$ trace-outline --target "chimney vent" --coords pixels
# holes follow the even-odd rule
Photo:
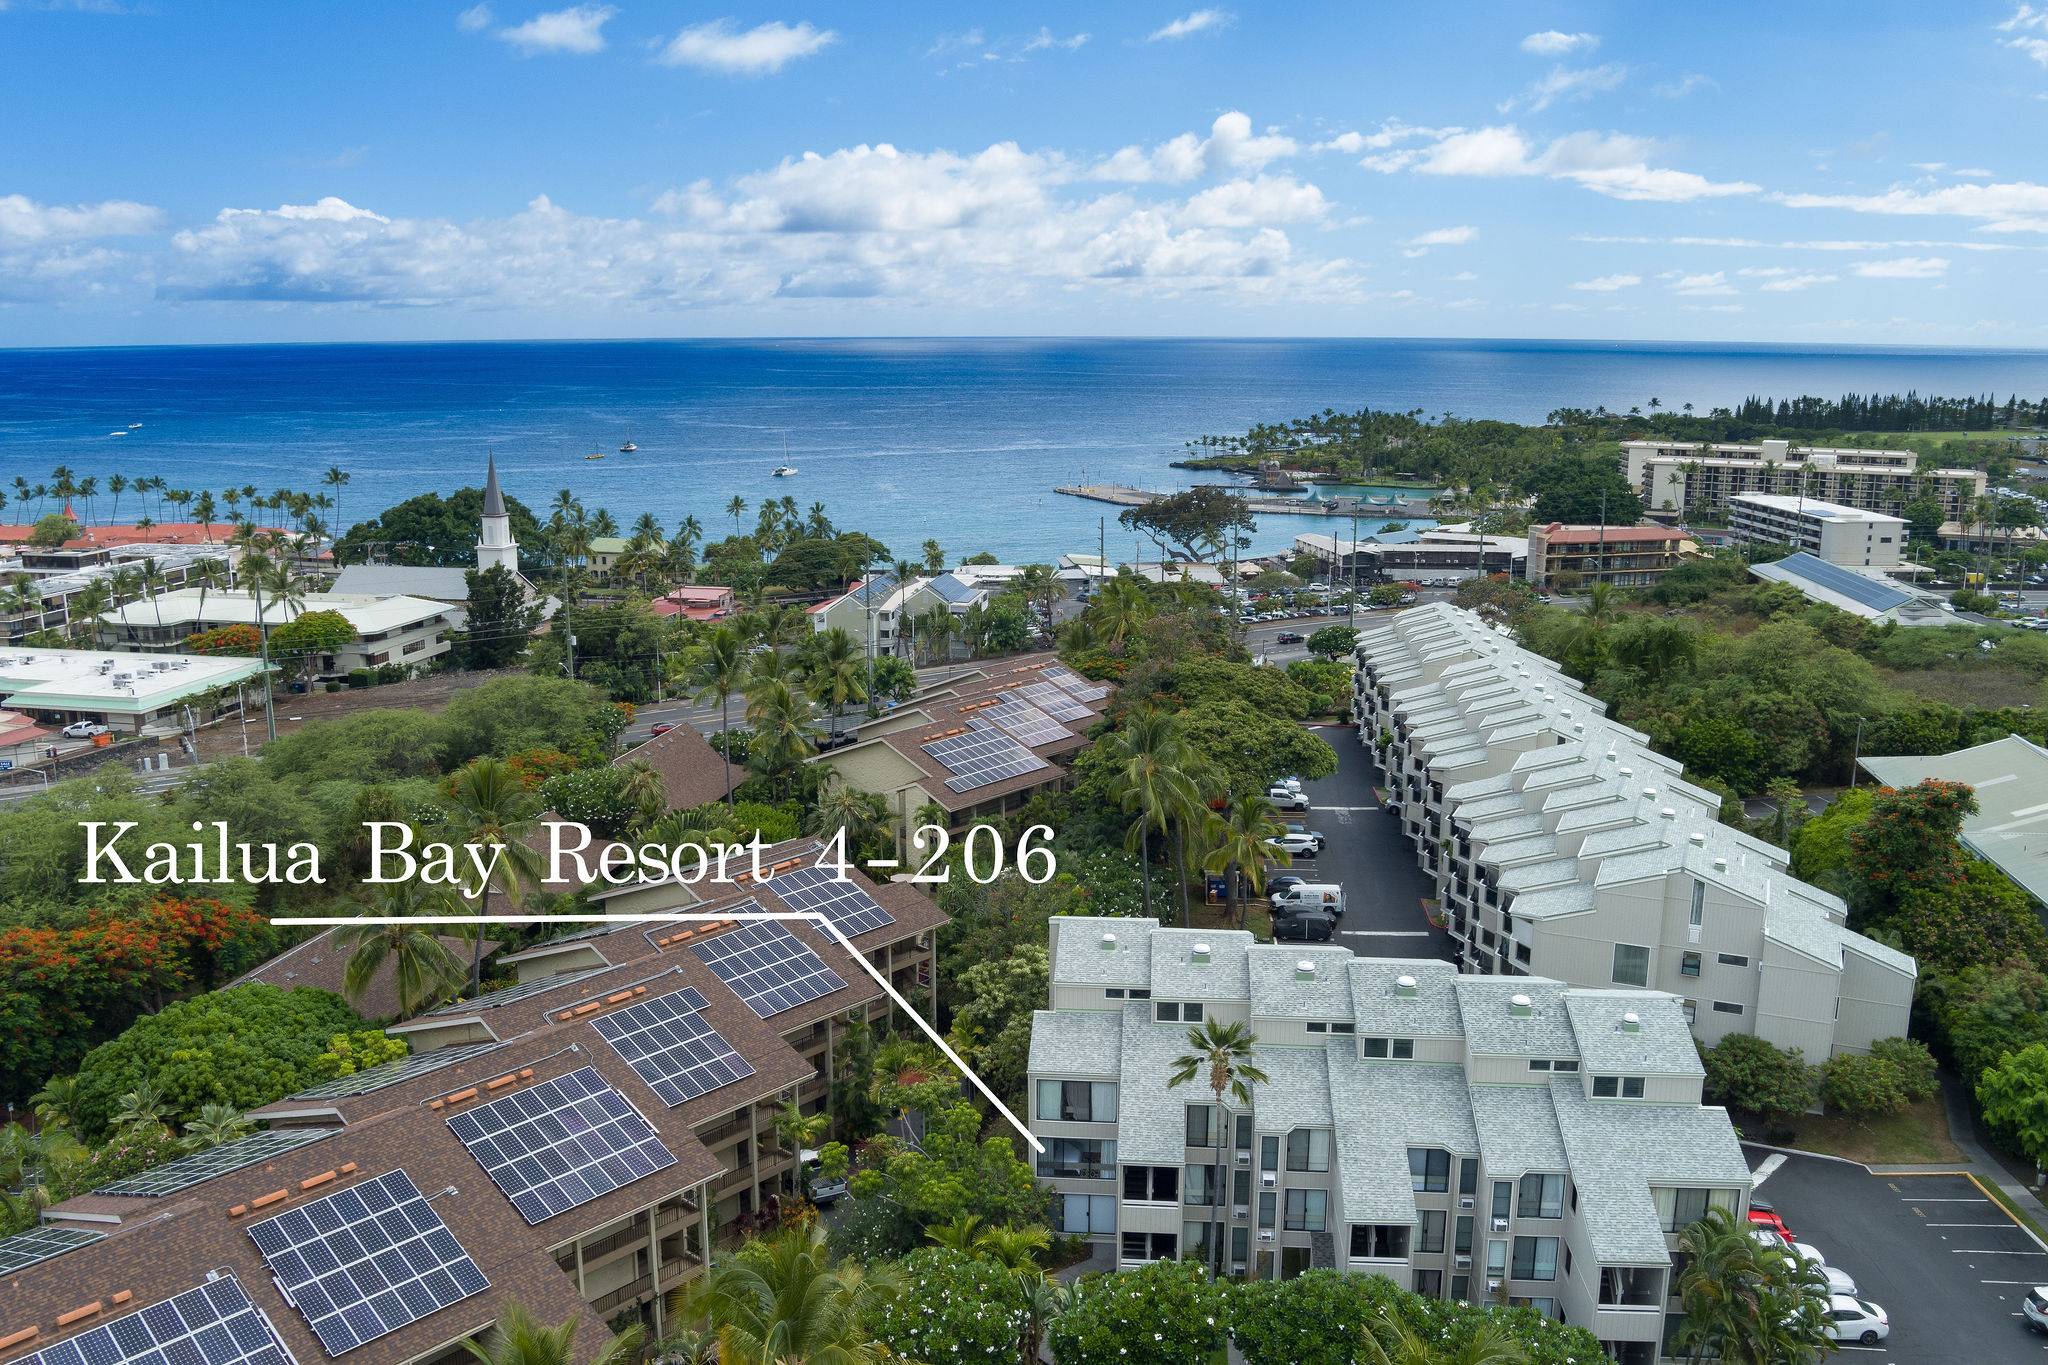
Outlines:
[[[1198,941],[1192,945],[1192,961],[1198,964],[1209,963],[1211,954],[1211,945],[1205,941]]]
[[[1705,842],[1705,835],[1703,831],[1694,831],[1689,836],[1689,842],[1696,847],[1703,847]]]
[[[1716,857],[1713,861],[1713,865],[1717,871],[1725,872],[1728,868],[1728,864],[1725,857]]]
[[[1296,979],[1303,981],[1315,979],[1315,964],[1312,959],[1304,958],[1296,961]]]
[[[1627,1011],[1621,1017],[1621,1031],[1633,1033],[1640,1031],[1641,1022],[1639,1014],[1633,1011]]]
[[[1414,997],[1417,993],[1417,979],[1411,975],[1404,974],[1396,978],[1395,985],[1395,995],[1402,997]]]
[[[1533,1001],[1529,995],[1518,993],[1510,997],[1509,1004],[1509,1014],[1514,1017],[1530,1017],[1533,1009]]]
[[[1116,933],[1105,930],[1100,937],[1100,946],[1105,950],[1115,950],[1118,940]]]

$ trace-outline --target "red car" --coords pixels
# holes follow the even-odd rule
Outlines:
[[[1798,1240],[1790,1228],[1769,1203],[1753,1203],[1748,1212],[1748,1220],[1753,1224],[1770,1228],[1784,1238],[1788,1244]]]
[[[669,723],[657,723],[651,727],[650,734],[651,737],[657,737],[670,732],[675,728],[673,724]]]

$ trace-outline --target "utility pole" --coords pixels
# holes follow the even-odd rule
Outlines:
[[[1859,716],[1852,755],[1850,790],[1855,790],[1857,786],[1858,768],[1860,761],[1860,743],[1866,718]]]
[[[1358,574],[1358,536],[1359,526],[1357,513],[1354,509],[1351,518],[1351,535],[1348,550],[1350,589],[1347,595],[1347,626],[1355,631],[1356,625]]]

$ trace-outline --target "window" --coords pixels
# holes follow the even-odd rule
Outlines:
[[[1469,1294],[1470,1275],[1459,1274],[1452,1277],[1451,1284],[1451,1298],[1455,1301],[1465,1301]]]
[[[1230,1239],[1230,1257],[1233,1264],[1247,1264],[1249,1259],[1249,1242],[1250,1228],[1241,1226],[1231,1228]]]
[[[1558,1239],[1554,1237],[1518,1237],[1514,1239],[1513,1279],[1555,1280],[1556,1272]]]
[[[1279,1164],[1279,1148],[1280,1140],[1277,1135],[1265,1135],[1260,1138],[1261,1150],[1260,1168],[1265,1171],[1277,1171]]]
[[[1253,1139],[1253,1120],[1251,1114],[1242,1114],[1235,1117],[1235,1147],[1239,1150],[1250,1150]]]
[[[1155,1003],[1155,1019],[1159,1022],[1177,1022],[1198,1023],[1204,1020],[1204,1007],[1201,1003],[1161,1001]]]
[[[1309,1021],[1306,1025],[1306,1031],[1311,1034],[1327,1034],[1329,1029],[1328,1023],[1324,1021]]]
[[[1211,1107],[1206,1105],[1187,1105],[1185,1111],[1185,1145],[1189,1147],[1206,1147],[1210,1145]]]
[[[1693,951],[1686,951],[1681,954],[1680,975],[1690,977],[1699,977],[1702,966],[1702,957],[1700,953]]]
[[[1497,1279],[1504,1277],[1507,1261],[1507,1241],[1502,1238],[1488,1241],[1486,1266],[1488,1277]]]
[[[1576,1073],[1580,1068],[1580,1063],[1578,1059],[1556,1059],[1553,1063],[1553,1071],[1561,1073]]]
[[[1448,1188],[1450,1161],[1450,1154],[1439,1149],[1408,1148],[1408,1158],[1411,1174],[1411,1187],[1414,1192],[1446,1192]]]
[[[1329,1031],[1334,1035],[1355,1035],[1355,1022],[1331,1022]]]
[[[1117,1117],[1117,1083],[1111,1082],[1040,1080],[1037,1085],[1038,1117],[1044,1120],[1091,1122],[1114,1122]]]
[[[1494,1219],[1504,1219],[1509,1218],[1513,1187],[1511,1183],[1506,1181],[1495,1181],[1492,1188],[1491,1215]]]
[[[1644,1098],[1645,1082],[1643,1077],[1595,1076],[1593,1080],[1592,1095],[1597,1098]]]
[[[1185,1167],[1183,1177],[1184,1203],[1193,1206],[1213,1206],[1217,1201],[1212,1195],[1212,1184],[1213,1168],[1206,1165],[1190,1165]]]
[[[1468,1215],[1461,1215],[1456,1220],[1454,1234],[1454,1254],[1468,1257],[1472,1251],[1474,1219]]]
[[[1410,1038],[1395,1038],[1391,1040],[1391,1050],[1390,1055],[1392,1059],[1403,1060],[1413,1059],[1414,1053],[1414,1040]]]
[[[1232,1181],[1232,1204],[1239,1207],[1248,1207],[1251,1202],[1251,1172],[1247,1169],[1238,1169],[1233,1172]]]
[[[1047,1150],[1037,1158],[1037,1174],[1043,1177],[1055,1177],[1089,1179],[1114,1179],[1116,1163],[1116,1144],[1115,1140],[1064,1138],[1046,1138]]]
[[[1266,1191],[1260,1194],[1259,1199],[1258,1222],[1260,1227],[1270,1229],[1275,1225],[1277,1206],[1277,1200],[1274,1192]]]
[[[1121,1236],[1121,1256],[1124,1261],[1131,1262],[1174,1259],[1178,1253],[1178,1236],[1172,1232],[1160,1233],[1124,1232]]]
[[[1056,1231],[1072,1234],[1095,1234],[1115,1232],[1117,1199],[1111,1195],[1093,1195],[1065,1194],[1055,1200],[1054,1211]]]
[[[1718,1207],[1733,1212],[1736,1205],[1735,1191],[1726,1189],[1672,1188],[1652,1188],[1652,1194],[1662,1229],[1668,1232],[1681,1231],[1703,1218],[1709,1208]]]
[[[1326,1229],[1327,1192],[1319,1189],[1291,1189],[1286,1192],[1285,1225],[1286,1230],[1320,1232]]]
[[[1740,1016],[1745,1012],[1745,1007],[1742,1003],[1717,1000],[1711,1005],[1714,1012]]]
[[[1388,1040],[1380,1037],[1368,1037],[1361,1040],[1361,1056],[1368,1059],[1384,1059],[1388,1057]]]
[[[1554,1297],[1529,1297],[1515,1296],[1510,1298],[1510,1306],[1531,1308],[1547,1318],[1558,1320],[1557,1301]]]
[[[1640,987],[1647,986],[1650,949],[1646,946],[1627,944],[1615,944],[1613,952],[1611,980],[1619,984]]]
[[[1551,1059],[1533,1058],[1528,1061],[1528,1069],[1533,1072],[1549,1072],[1552,1068]]]
[[[1725,952],[1717,954],[1717,959],[1721,964],[1738,967],[1746,967],[1750,965],[1750,960],[1747,956]]]
[[[1643,1098],[1645,1093],[1645,1079],[1641,1077],[1622,1077],[1621,1082],[1621,1098],[1638,1099]]]
[[[1124,988],[1116,987],[1105,988],[1104,995],[1106,1000],[1121,1000],[1125,998],[1126,993]]]
[[[1427,1298],[1440,1298],[1442,1289],[1442,1272],[1437,1270],[1418,1270],[1415,1274],[1415,1292]]]
[[[1420,1215],[1421,1222],[1419,1251],[1427,1253],[1439,1253],[1443,1251],[1447,1219],[1448,1215],[1442,1210],[1421,1210]]]
[[[1693,882],[1689,916],[1689,926],[1696,928],[1702,925],[1704,905],[1705,883],[1697,879]]]
[[[1132,1000],[1148,1000],[1152,997],[1149,988],[1129,988],[1127,997]]]
[[[1174,1166],[1126,1165],[1123,1169],[1123,1199],[1133,1202],[1178,1202],[1180,1167]]]
[[[1519,1190],[1518,1213],[1523,1217],[1557,1218],[1562,1216],[1564,1177],[1560,1174],[1529,1173],[1521,1177]]]
[[[1471,1195],[1476,1193],[1479,1165],[1478,1160],[1467,1158],[1460,1161],[1459,1194],[1464,1195]]]
[[[1294,1171],[1328,1172],[1332,1134],[1327,1129],[1293,1129],[1287,1136],[1287,1170]]]
[[[1408,1225],[1385,1225],[1353,1224],[1350,1228],[1350,1256],[1354,1259],[1406,1259],[1409,1253],[1411,1229]]]
[[[1683,1016],[1688,1025],[1695,1024],[1698,1005],[1697,999],[1682,999],[1681,1006]]]

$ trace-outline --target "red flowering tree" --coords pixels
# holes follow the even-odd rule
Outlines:
[[[244,624],[232,624],[188,635],[184,643],[185,652],[213,656],[256,657],[261,651],[261,636],[256,627]]]
[[[1965,876],[1965,859],[1958,839],[1963,819],[1979,810],[1973,789],[1965,784],[1930,779],[1904,789],[1881,788],[1874,798],[1868,819],[1848,836],[1852,867],[1863,888],[1862,909],[1874,915],[1888,915],[1911,893],[1948,890],[1961,884]]]

